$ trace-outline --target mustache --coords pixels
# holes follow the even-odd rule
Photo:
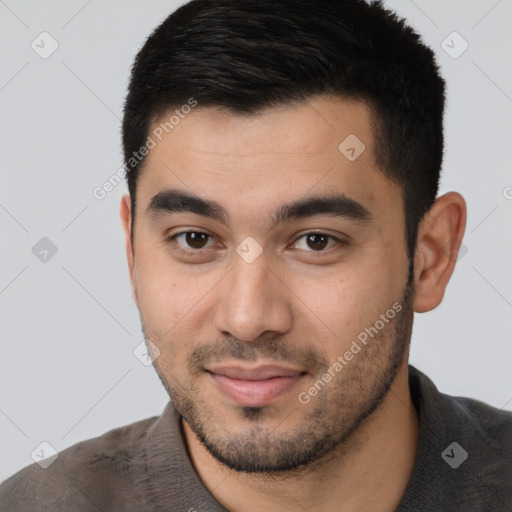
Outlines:
[[[329,368],[328,360],[320,353],[312,348],[302,348],[274,339],[265,339],[256,343],[244,342],[234,337],[229,337],[196,348],[188,355],[188,369],[193,374],[200,374],[209,363],[218,363],[227,360],[252,361],[265,360],[266,362],[287,363],[293,366],[308,368],[307,372],[317,373]]]

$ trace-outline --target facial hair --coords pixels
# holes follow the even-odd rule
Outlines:
[[[270,428],[264,424],[269,418],[268,407],[240,407],[239,411],[243,429],[233,429],[215,414],[215,407],[205,401],[204,395],[195,383],[208,363],[227,360],[254,361],[262,359],[295,364],[300,367],[307,367],[315,382],[324,375],[332,364],[318,350],[298,348],[281,342],[275,338],[263,340],[256,344],[249,344],[232,337],[199,347],[191,351],[187,359],[187,383],[173,377],[173,369],[157,357],[153,363],[159,377],[167,391],[174,406],[200,442],[217,461],[236,472],[289,476],[323,463],[345,446],[364,421],[378,409],[389,392],[408,351],[413,322],[414,281],[412,264],[410,266],[408,279],[399,302],[402,308],[354,357],[307,406],[298,404],[293,412],[297,417],[294,428],[286,431],[277,427]],[[143,325],[143,331],[147,340],[148,329]]]

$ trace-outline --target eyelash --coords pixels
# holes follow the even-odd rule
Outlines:
[[[178,250],[187,255],[195,254],[199,254],[212,247],[208,247],[200,249],[185,249],[176,242],[177,237],[193,233],[208,236],[206,237],[215,238],[211,235],[202,231],[190,230],[188,231],[184,231],[177,233],[166,239],[167,242],[171,242],[178,245]],[[320,255],[325,253],[337,245],[346,246],[348,242],[329,234],[319,231],[312,231],[302,235],[296,239],[293,245],[296,245],[299,240],[312,235],[322,235],[328,237],[328,239],[337,242],[333,246],[318,251],[310,250],[304,252]]]

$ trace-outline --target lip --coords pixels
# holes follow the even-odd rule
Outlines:
[[[239,405],[244,406],[263,406],[269,404],[292,387],[304,376],[306,372],[286,367],[271,365],[265,365],[252,368],[246,368],[239,366],[222,366],[206,369],[222,392]]]

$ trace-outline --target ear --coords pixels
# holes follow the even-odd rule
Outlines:
[[[129,271],[132,290],[132,296],[137,304],[136,290],[134,280],[134,264],[135,260],[134,253],[134,248],[132,242],[132,225],[131,202],[129,194],[124,194],[121,200],[120,209],[120,215],[125,237],[125,243],[127,259]]]
[[[415,254],[415,281],[416,289],[414,303],[414,312],[425,312],[436,308],[442,301],[446,287],[455,267],[457,256],[465,230],[466,222],[466,204],[464,199],[458,192],[448,192],[437,199],[420,223]]]

